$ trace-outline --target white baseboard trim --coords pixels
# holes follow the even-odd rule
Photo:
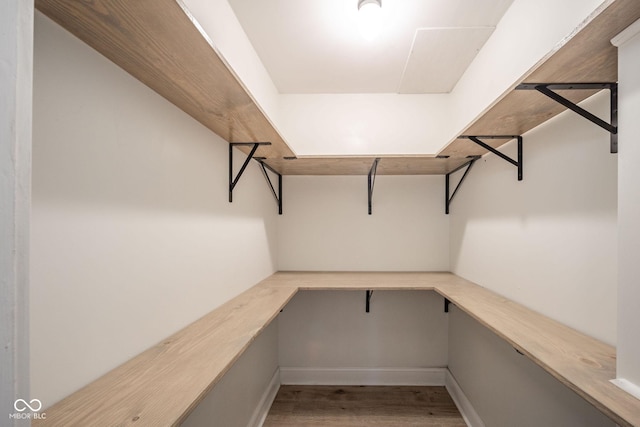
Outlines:
[[[258,405],[255,410],[251,419],[247,426],[248,427],[261,427],[263,424],[267,416],[271,406],[276,396],[280,386],[280,370],[276,369]]]
[[[446,368],[294,368],[280,367],[280,383],[288,385],[395,385],[440,386],[445,385]]]
[[[469,427],[485,427],[484,423],[475,410],[457,382],[449,370],[446,370],[445,386],[454,401],[464,420]]]
[[[640,386],[637,385],[625,379],[621,378],[617,378],[609,381],[626,392],[638,399],[640,399]]]

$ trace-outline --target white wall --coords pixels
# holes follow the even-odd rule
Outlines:
[[[36,14],[34,88],[34,141],[31,290],[31,344],[32,396],[40,399],[46,407],[181,328],[258,282],[276,269],[276,206],[257,165],[250,165],[235,190],[233,204],[228,203],[228,144],[41,14]]]
[[[526,427],[550,426],[575,427],[593,427],[616,426],[613,422],[597,410],[590,404],[526,357],[519,354],[508,344],[476,321],[452,305],[449,314],[449,369],[459,384],[486,426],[497,427],[509,427],[513,426]]]
[[[365,313],[365,291],[300,291],[288,304],[278,318],[279,328],[279,363],[282,368],[422,368],[445,367],[447,363],[447,317],[443,309],[443,298],[433,292],[421,291],[374,291],[370,301],[370,313]]]
[[[640,341],[638,333],[640,329],[640,313],[637,308],[640,298],[638,254],[640,254],[640,229],[638,222],[640,215],[640,192],[638,186],[640,175],[637,164],[640,153],[638,138],[640,134],[640,124],[638,117],[640,110],[640,40],[639,20],[627,34],[631,39],[619,46],[619,122],[620,134],[618,187],[619,191],[618,213],[619,255],[618,321],[619,325],[618,343],[617,376],[635,384],[637,388],[636,393],[640,393]]]
[[[335,176],[331,177],[295,176],[286,176],[283,184],[284,200],[284,213],[278,220],[278,248],[279,270],[369,271],[446,271],[449,267],[449,219],[444,213],[444,178],[440,176],[388,176],[378,175],[375,182],[373,198],[373,215],[368,215],[367,176]]]
[[[571,111],[567,111],[524,135],[524,181],[517,182],[515,167],[494,155],[484,156],[472,169],[451,206],[451,268],[453,272],[579,330],[611,344],[616,343],[617,265],[617,156],[609,153],[609,134]],[[582,103],[584,107],[604,118],[608,117],[608,93],[603,92]],[[515,144],[511,143],[503,151],[515,158]]]
[[[260,418],[261,401],[265,396],[265,391],[269,391],[269,386],[278,368],[278,324],[275,320],[255,339],[249,347],[188,417],[182,425],[188,427],[218,426],[222,427],[235,426],[253,426],[256,419]]]
[[[30,400],[29,379],[29,306],[28,302],[29,264],[29,230],[31,166],[32,116],[33,2],[10,0],[0,3],[0,344],[0,412],[4,425],[29,425],[28,421],[10,419],[8,415],[16,413],[13,406],[16,399]]]
[[[299,155],[315,155],[330,154],[334,155],[365,154],[375,155],[392,154],[415,154],[436,153],[449,137],[451,116],[448,106],[450,103],[448,94],[427,95],[372,94],[282,94],[280,98],[280,127]]]
[[[448,218],[444,213],[444,179],[440,176],[419,176],[407,177],[378,175],[375,181],[372,216],[367,213],[367,176],[346,177],[285,176],[284,185],[284,214],[279,218],[278,241],[279,270],[370,271],[440,271],[448,269]],[[371,313],[365,313],[365,292],[298,292],[279,317],[279,351],[281,368],[410,368],[441,367],[446,365],[447,345],[447,325],[440,296],[427,292],[374,292],[371,302]]]

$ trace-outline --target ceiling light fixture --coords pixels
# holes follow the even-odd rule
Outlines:
[[[381,29],[382,19],[381,0],[358,0],[358,11],[359,9],[358,26],[361,34],[365,39],[370,40],[374,39]]]

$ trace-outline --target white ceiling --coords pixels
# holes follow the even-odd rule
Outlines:
[[[358,30],[357,0],[228,0],[280,93],[430,93],[449,92],[487,39],[513,0],[382,0],[384,20],[380,33],[371,41],[364,39]]]

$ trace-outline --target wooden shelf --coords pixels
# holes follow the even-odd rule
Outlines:
[[[148,426],[177,426],[184,420],[248,347],[256,337],[277,315],[295,293],[295,289],[255,286],[202,318],[103,376],[44,411],[46,415],[46,420],[34,420],[33,426]]]
[[[609,42],[613,37],[640,18],[640,3],[636,0],[614,0],[612,4],[599,9],[566,39],[515,83],[485,111],[460,133],[468,135],[522,135],[567,109],[536,91],[519,91],[514,88],[522,83],[570,83],[617,82],[617,49]],[[455,157],[487,154],[486,150],[467,140],[453,140],[437,154]],[[587,90],[557,92],[576,103],[582,101],[598,91]],[[490,140],[486,142],[496,149],[508,140]],[[586,121],[584,126],[593,126]]]
[[[255,155],[266,158],[269,165],[283,175],[364,175],[368,173],[373,156],[353,157],[326,156],[302,158],[292,161],[283,158],[296,156],[221,56],[193,17],[178,0],[104,0],[89,2],[73,0],[35,0],[36,7],[42,12],[220,136],[229,142],[272,142],[270,146],[261,146]],[[516,85],[523,82],[549,83],[576,82],[617,82],[617,51],[609,40],[640,17],[640,3],[636,0],[614,0],[610,6],[599,9],[579,28],[526,74],[459,134],[486,135],[521,135],[563,111],[563,107],[534,91],[514,91]],[[446,174],[465,162],[464,158],[486,154],[486,150],[466,140],[452,140],[438,155],[451,156],[446,162],[433,155],[417,156],[380,156],[379,173],[404,175],[425,174]],[[592,95],[595,91],[571,91],[564,94],[576,104]],[[489,145],[498,147],[508,141],[490,140]],[[246,154],[251,147],[239,147]]]
[[[525,355],[621,426],[640,426],[640,401],[611,383],[610,380],[616,378],[616,348],[588,336],[473,283],[450,273],[422,272],[418,273],[381,273],[375,272],[357,273],[291,272],[278,272],[263,283],[272,287],[296,287],[301,290],[434,290]]]
[[[255,156],[283,158],[294,154],[233,72],[220,56],[212,42],[179,0],[110,0],[88,1],[66,0],[35,0],[36,8],[129,73],[217,134],[228,142],[271,142],[273,145],[260,147]],[[241,147],[247,153],[251,148]]]
[[[376,156],[349,156],[337,157],[301,157],[293,160],[279,159],[269,159],[265,162],[284,175],[368,175]],[[467,158],[437,158],[433,156],[378,156],[380,160],[377,168],[377,174],[382,175],[442,175],[467,162]]]
[[[287,303],[300,290],[420,290],[437,292],[506,341],[621,426],[640,426],[640,401],[609,382],[615,377],[616,352],[614,348],[453,274],[444,272],[367,272],[363,273],[341,272],[278,272],[199,320],[44,411],[47,415],[46,420],[35,420],[33,426],[104,425],[132,425],[143,426],[176,425],[183,421]]]

